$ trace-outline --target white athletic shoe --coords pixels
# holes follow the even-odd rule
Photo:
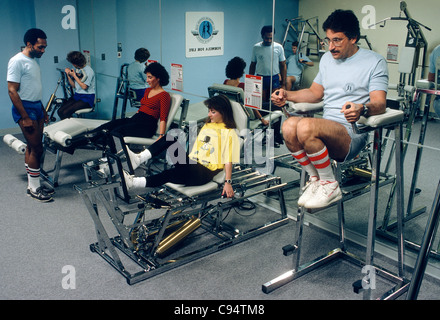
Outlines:
[[[140,165],[141,163],[141,159],[140,154],[135,153],[128,148],[127,149],[128,157],[129,157],[133,170],[137,169]]]
[[[305,203],[312,197],[313,197],[317,190],[319,186],[319,180],[315,178],[312,178],[312,179],[308,181],[304,187],[302,189],[302,193],[298,200],[298,206],[304,206]]]
[[[133,189],[133,180],[134,176],[129,174],[129,173],[124,170],[123,171],[124,178],[125,184],[127,189],[130,190],[132,187]]]
[[[316,209],[326,207],[335,202],[340,200],[342,198],[342,194],[341,190],[337,181],[330,182],[328,181],[320,181],[319,185],[313,197],[309,198],[307,202],[303,206],[309,209]]]

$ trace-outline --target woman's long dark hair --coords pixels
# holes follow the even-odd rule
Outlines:
[[[204,103],[208,108],[213,109],[220,113],[226,126],[226,128],[233,129],[237,127],[235,122],[234,120],[232,108],[229,98],[228,98],[224,95],[219,94],[219,95],[214,96],[204,101]],[[209,118],[205,121],[208,122],[210,121]]]

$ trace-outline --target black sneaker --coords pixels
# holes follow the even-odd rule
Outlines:
[[[52,188],[45,185],[41,185],[42,190],[48,195],[53,196],[51,195],[55,194],[55,190]],[[28,186],[27,191],[27,195],[30,195],[30,189]]]
[[[46,193],[47,194],[49,195],[53,195],[55,192],[56,191],[52,188],[48,186],[43,184],[42,186],[41,184],[41,186]]]
[[[28,189],[28,194],[33,198],[41,202],[48,202],[53,200],[52,196],[47,194],[42,187],[39,187],[35,192],[30,189]]]

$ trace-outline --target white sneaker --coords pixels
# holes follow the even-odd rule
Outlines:
[[[314,196],[315,193],[319,186],[319,180],[315,178],[312,178],[312,179],[308,181],[304,187],[302,189],[302,193],[298,200],[298,206],[304,206],[304,205],[310,198]]]
[[[328,181],[320,181],[319,185],[313,197],[309,198],[307,202],[303,206],[309,209],[316,209],[326,207],[333,203],[342,199],[342,194],[341,190],[337,181],[330,182]]]
[[[135,153],[128,148],[127,149],[128,157],[131,163],[133,170],[137,169],[140,166],[141,162],[141,158],[140,154]]]
[[[132,187],[133,189],[133,182],[134,176],[129,174],[129,173],[124,170],[123,171],[124,178],[125,184],[127,189],[130,190]]]

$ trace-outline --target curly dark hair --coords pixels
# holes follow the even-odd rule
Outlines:
[[[77,51],[72,51],[68,53],[66,60],[71,63],[79,67],[79,68],[83,68],[86,64],[87,62],[85,57],[81,52]]]
[[[166,86],[169,82],[169,75],[165,68],[159,63],[155,62],[150,64],[145,68],[144,73],[150,73],[155,77],[159,79],[159,82],[161,86]]]
[[[145,48],[140,48],[135,51],[134,59],[142,63],[146,61],[147,61],[150,56],[150,52]]]
[[[212,97],[204,101],[204,103],[208,108],[213,109],[220,113],[226,126],[226,128],[233,129],[237,127],[233,116],[233,112],[230,100],[224,95],[220,94]],[[206,122],[209,122],[209,116],[206,120]]]
[[[29,41],[33,46],[38,40],[38,38],[43,39],[47,39],[47,37],[44,31],[40,29],[34,28],[28,29],[24,36],[23,41],[26,46]]]
[[[246,63],[242,58],[238,57],[233,57],[228,63],[225,70],[226,76],[227,78],[231,79],[235,79],[240,78],[243,76],[245,67],[246,67]]]
[[[325,33],[328,29],[334,32],[342,32],[350,39],[354,39],[356,38],[358,42],[360,38],[360,29],[359,22],[356,16],[353,11],[349,10],[345,10],[337,9],[325,20],[323,24],[323,29]]]

